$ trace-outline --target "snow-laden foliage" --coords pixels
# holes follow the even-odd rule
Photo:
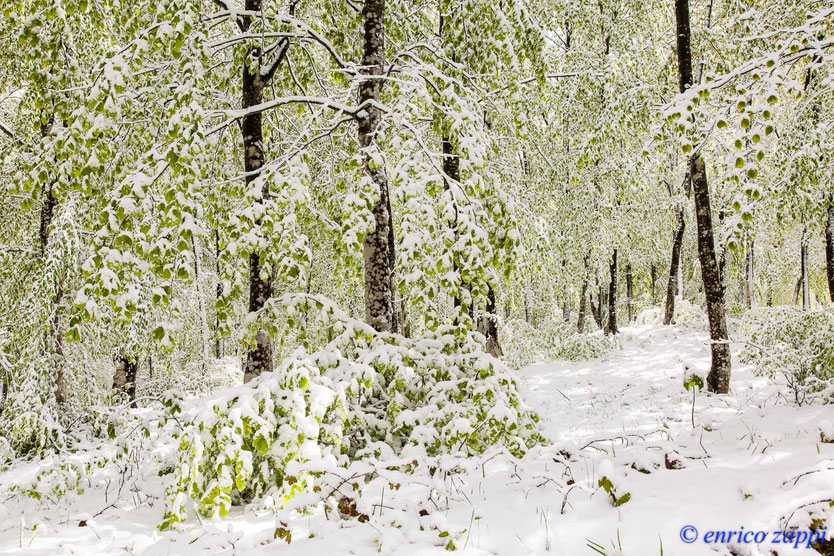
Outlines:
[[[187,402],[196,414],[183,410],[179,401],[167,400],[175,420],[189,422],[177,437],[179,447],[163,528],[185,520],[188,497],[193,499],[196,511],[205,516],[227,515],[233,504],[256,499],[258,506],[279,510],[297,495],[320,491],[319,476],[346,468],[352,460],[369,458],[398,467],[407,470],[425,464],[426,458],[446,454],[468,455],[481,453],[491,446],[500,445],[519,456],[543,440],[537,432],[537,418],[520,400],[515,378],[504,364],[483,352],[479,343],[468,339],[462,344],[449,326],[417,339],[378,333],[365,324],[349,318],[323,298],[302,296],[281,298],[290,313],[305,314],[332,337],[321,349],[303,346],[284,359],[277,370],[245,385]]]
[[[549,319],[535,327],[523,320],[515,319],[502,324],[501,334],[504,339],[503,346],[506,364],[517,369],[535,363],[558,359],[577,361],[594,359],[617,347],[617,338],[605,336],[600,332],[589,334],[581,334],[577,332],[575,325],[558,320]]]
[[[741,354],[742,360],[755,364],[759,373],[772,379],[784,380],[791,400],[799,405],[807,403],[834,403],[834,311],[828,309],[806,312],[789,307],[759,309],[747,316],[745,335],[750,338]]]
[[[706,330],[708,325],[707,320],[707,316],[702,308],[684,299],[676,299],[674,322],[678,327],[699,330]],[[641,311],[636,318],[636,324],[640,325],[655,324],[663,321],[664,311],[663,306]]]

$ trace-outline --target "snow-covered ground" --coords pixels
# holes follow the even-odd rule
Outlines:
[[[373,554],[441,554],[450,542],[463,554],[621,554],[629,556],[728,554],[753,555],[816,554],[813,550],[773,543],[774,532],[793,528],[808,529],[811,511],[821,511],[834,497],[834,444],[821,442],[819,428],[834,420],[833,406],[796,407],[785,400],[786,389],[754,376],[751,369],[734,360],[731,396],[696,395],[692,425],[692,394],[682,388],[686,368],[705,375],[709,364],[709,350],[703,332],[651,325],[623,329],[621,348],[596,361],[538,363],[520,371],[528,403],[540,413],[543,430],[553,445],[532,451],[519,462],[499,452],[471,459],[459,473],[447,479],[455,488],[438,500],[426,495],[432,485],[402,485],[396,492],[384,489],[364,502],[381,510],[366,523],[318,512],[292,518],[284,525],[274,516],[239,510],[223,520],[189,520],[181,532],[159,532],[164,481],[153,467],[138,466],[124,482],[117,476],[89,483],[83,494],[71,495],[47,507],[8,493],[7,489],[33,475],[35,464],[0,475],[0,553],[9,554],[229,554]],[[768,532],[765,543],[703,543],[704,534],[711,531]],[[691,545],[681,541],[681,531],[686,525],[696,528],[699,536]],[[290,531],[291,544],[275,537],[276,527]],[[613,487],[613,496],[598,485],[605,476]],[[834,519],[827,520],[828,530],[834,533]]]

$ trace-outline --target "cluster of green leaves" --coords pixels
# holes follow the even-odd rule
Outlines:
[[[435,335],[412,341],[396,335],[381,334],[353,319],[321,297],[299,295],[282,297],[282,303],[306,314],[335,335],[322,346],[306,345],[284,359],[278,370],[242,387],[237,387],[202,400],[179,438],[178,464],[167,492],[168,506],[162,526],[171,527],[185,519],[187,502],[191,498],[197,511],[206,516],[226,515],[232,505],[251,500],[273,510],[284,508],[298,493],[314,494],[321,491],[316,478],[358,459],[425,463],[427,458],[444,454],[478,454],[493,446],[503,446],[517,456],[543,441],[537,430],[537,416],[526,408],[519,397],[516,380],[503,364],[482,352],[478,343],[470,339],[462,344],[445,328]],[[183,405],[171,402],[172,415],[179,413]],[[320,500],[328,497],[327,492],[320,492]]]

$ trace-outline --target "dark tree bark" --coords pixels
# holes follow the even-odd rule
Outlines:
[[[264,91],[286,54],[289,44],[285,38],[278,47],[278,53],[272,61],[266,58],[260,46],[252,46],[247,50],[246,58],[247,62],[242,71],[242,106],[244,110],[257,106],[263,102]],[[262,113],[258,110],[245,114],[241,121],[246,181],[250,186],[258,179],[265,160],[262,120]],[[273,292],[271,270],[265,266],[258,252],[251,254],[249,258],[249,275],[250,281],[248,309],[250,313],[260,311],[271,297]],[[256,332],[255,347],[248,351],[244,368],[244,383],[262,374],[273,370],[273,346],[271,338],[264,328]],[[262,0],[245,0],[246,15],[241,15],[237,20],[242,32],[247,32],[255,19],[254,14],[262,12]],[[262,186],[262,202],[266,202],[269,197],[268,183]],[[263,277],[262,272],[268,276]]]
[[[728,393],[731,369],[731,359],[724,303],[723,287],[720,281],[716,258],[711,216],[709,192],[705,166],[702,158],[695,156],[691,161],[693,188],[695,198],[698,233],[698,248],[710,330],[712,358],[711,370],[707,378],[709,390],[716,393]]]
[[[585,332],[585,323],[588,293],[589,279],[589,263],[590,253],[584,257],[584,268],[582,285],[580,295],[578,315],[577,326],[577,330],[580,334]]]
[[[718,393],[729,393],[731,363],[722,287],[716,258],[709,190],[704,160],[696,153],[691,157],[690,164],[691,183],[695,199],[696,217],[698,232],[698,250],[708,314],[710,329],[712,360],[711,370],[707,378],[709,390]],[[681,92],[685,92],[693,83],[690,29],[690,20],[688,0],[676,0],[677,45],[679,66],[679,83]]]
[[[587,300],[588,280],[586,276],[583,280],[580,295],[577,325],[577,330],[581,335],[585,330],[585,324]]]
[[[656,264],[652,262],[650,268],[651,293],[651,298],[652,304],[656,304],[656,293],[657,271]]]
[[[449,137],[444,135],[441,140],[443,153],[442,168],[444,175],[443,180],[444,188],[450,195],[454,199],[451,192],[451,182],[458,183],[460,178],[459,165],[459,158]],[[456,204],[453,199],[454,209],[454,219],[449,224],[453,231],[455,240],[456,241],[458,237],[457,224],[458,226],[458,210]],[[453,306],[456,308],[460,307],[461,299],[456,294],[453,298]],[[458,267],[457,260],[453,257],[452,265],[454,273],[458,271]]]
[[[800,252],[801,264],[801,280],[802,302],[802,308],[804,312],[810,310],[810,292],[808,266],[808,249],[807,230],[803,229]]]
[[[680,266],[680,257],[685,228],[685,221],[683,211],[683,207],[676,207],[676,215],[677,223],[673,235],[673,239],[669,279],[667,287],[667,292],[663,325],[671,325],[674,315],[674,307],[678,286],[678,274]]]
[[[829,205],[827,209],[827,215],[825,231],[825,241],[826,263],[827,277],[830,299],[834,303],[834,194],[830,194]]]
[[[113,389],[116,393],[126,395],[131,407],[136,408],[136,389],[137,367],[137,361],[131,358],[124,353],[120,353],[116,358],[116,365],[113,382]]]
[[[628,315],[628,323],[631,324],[634,319],[634,312],[633,281],[632,268],[630,262],[626,264],[626,280]]]
[[[382,96],[384,65],[384,30],[385,0],[366,0],[363,5],[362,16],[364,22],[362,72],[366,77],[359,86],[359,103],[364,109],[357,118],[359,147],[365,151],[363,158],[363,174],[372,180],[380,193],[372,209],[375,222],[374,229],[367,234],[364,241],[365,316],[367,323],[380,332],[396,332],[396,310],[393,284],[394,258],[391,248],[391,217],[388,180],[383,168],[376,167],[371,161],[371,153],[381,119],[381,111],[376,105],[381,104]]]
[[[751,309],[753,305],[754,289],[754,249],[755,243],[751,240],[748,245],[745,262],[745,286],[744,290],[745,294],[745,303],[747,310]]]
[[[215,269],[217,278],[216,301],[219,302],[222,297],[224,290],[221,278],[220,257],[220,243],[219,230],[215,229],[214,233],[215,239]],[[224,356],[223,341],[220,335],[220,323],[219,314],[217,314],[215,320],[215,356],[218,360]]]
[[[47,349],[51,349],[55,367],[55,397],[58,404],[63,405],[67,398],[67,387],[64,377],[64,364],[63,333],[61,329],[61,305],[63,298],[63,276],[58,279],[55,296],[52,301],[53,317],[50,329],[46,331],[44,344]],[[58,203],[58,198],[53,194],[52,184],[43,188],[43,203],[41,208],[39,234],[41,259],[45,261],[51,226]],[[50,134],[54,121],[54,114],[50,114],[48,122],[40,127],[41,136],[45,137]]]
[[[618,250],[614,248],[610,265],[610,276],[608,300],[608,322],[605,330],[606,334],[610,334],[615,335],[619,333],[617,322],[617,313],[616,309],[617,299],[618,275],[617,260]]]
[[[799,277],[796,282],[793,297],[793,305],[799,304],[800,296],[802,294],[803,282],[803,275],[801,270]],[[801,259],[801,252],[800,257]]]
[[[486,350],[494,357],[499,357],[503,355],[498,338],[498,333],[496,303],[494,291],[490,285],[488,287],[485,313],[479,318],[478,329],[486,338]]]

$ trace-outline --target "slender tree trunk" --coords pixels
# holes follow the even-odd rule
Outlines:
[[[60,326],[61,304],[63,297],[63,276],[58,278],[55,296],[52,301],[53,317],[51,329],[45,332],[44,346],[47,351],[51,349],[55,367],[55,397],[58,404],[63,405],[67,398],[67,387],[64,377],[64,366],[63,333]],[[43,203],[41,209],[39,235],[42,261],[46,262],[46,253],[50,232],[51,225],[58,202],[58,198],[54,195],[51,184],[43,188]],[[40,130],[42,137],[49,136],[54,122],[54,114],[50,114],[47,124],[41,125]]]
[[[671,325],[674,315],[675,298],[677,291],[678,279],[678,275],[680,264],[680,257],[685,228],[685,221],[682,207],[676,207],[676,214],[677,223],[673,235],[673,239],[669,279],[668,283],[665,310],[663,323],[666,325]]]
[[[209,332],[208,318],[206,312],[205,302],[203,290],[201,282],[201,276],[200,253],[197,242],[193,234],[191,238],[192,248],[192,254],[194,258],[195,285],[197,290],[199,319],[200,321],[200,351],[202,358],[201,366],[205,373],[209,357],[209,342],[208,338]]]
[[[827,211],[827,218],[825,230],[825,241],[826,263],[827,277],[830,299],[834,303],[834,194],[831,194]]]
[[[675,294],[683,298],[685,297],[684,286],[684,270],[683,257],[683,253],[681,250],[681,255],[679,261],[679,266],[677,276],[677,282]]]
[[[754,249],[755,243],[751,240],[748,245],[746,256],[745,273],[745,302],[747,310],[752,309],[754,293]]]
[[[457,183],[460,181],[459,158],[449,137],[444,135],[441,140],[443,156],[442,165],[444,176],[443,182],[444,188],[450,196],[451,201],[454,207],[454,215],[453,219],[449,224],[453,231],[454,241],[457,242],[458,236],[458,209],[454,200],[454,196],[451,190],[451,182]],[[456,255],[453,251],[452,269],[456,274],[458,271],[458,265]],[[461,298],[457,295],[453,295],[453,306],[458,309],[461,304]]]
[[[479,330],[486,338],[486,350],[494,357],[501,357],[503,353],[499,342],[497,320],[496,303],[494,291],[491,286],[488,286],[486,305],[485,312],[479,319]]]
[[[608,322],[606,328],[606,334],[610,334],[615,335],[619,333],[617,322],[617,312],[616,308],[617,300],[618,274],[617,261],[618,251],[615,247],[613,251],[610,267],[610,276],[608,302]]]
[[[731,362],[722,287],[716,258],[709,190],[704,160],[696,152],[690,160],[690,175],[695,200],[698,235],[698,250],[708,314],[710,329],[712,360],[711,370],[707,378],[709,390],[718,393],[729,393]],[[680,85],[680,91],[684,92],[693,84],[690,30],[690,18],[688,0],[676,0],[676,22]]]
[[[628,324],[630,325],[634,319],[634,311],[633,282],[632,268],[630,262],[626,264],[626,280],[628,315]]]
[[[810,310],[810,294],[809,281],[808,258],[808,249],[807,230],[804,227],[801,242],[801,248],[800,252],[801,260],[802,299],[802,308],[804,312]]]
[[[361,8],[364,22],[362,72],[366,77],[359,86],[359,103],[365,108],[358,120],[358,144],[363,151],[363,174],[373,182],[380,194],[372,209],[375,222],[374,229],[366,235],[364,242],[365,321],[379,332],[396,332],[396,310],[393,284],[394,258],[391,248],[391,217],[388,181],[384,169],[371,162],[382,114],[377,105],[382,103],[382,95],[384,67],[384,34],[385,0],[366,0]]]
[[[137,366],[137,361],[129,357],[123,352],[116,357],[116,365],[113,382],[113,390],[117,393],[126,395],[130,403],[130,407],[136,408],[136,388]]]
[[[799,277],[796,282],[794,291],[793,300],[793,305],[799,304],[800,296],[802,294],[803,284],[803,274],[801,270]],[[800,256],[801,258],[801,253]]]
[[[583,279],[580,296],[578,313],[577,328],[578,333],[582,334],[585,330],[586,307],[587,303],[588,280],[586,275]]]
[[[657,270],[656,266],[654,262],[652,262],[650,268],[651,292],[651,301],[653,306],[656,302],[656,290],[657,274]]]
[[[216,298],[216,302],[219,302],[222,297],[224,290],[221,278],[220,257],[220,243],[219,230],[215,229],[214,231],[215,241],[215,268],[217,279]],[[215,318],[215,358],[220,359],[224,356],[223,341],[220,335],[220,325],[219,312]]]

